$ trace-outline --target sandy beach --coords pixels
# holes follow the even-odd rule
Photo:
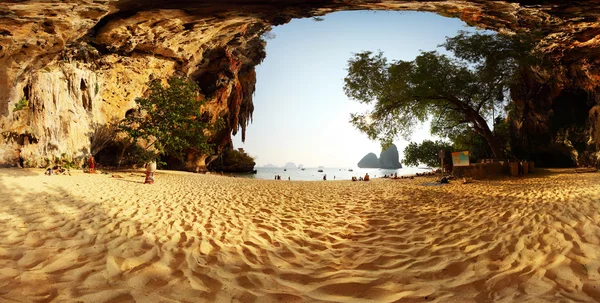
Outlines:
[[[119,173],[123,178],[74,172],[71,176],[45,176],[42,170],[0,169],[0,302],[436,302],[600,302],[600,173],[576,174],[571,170],[554,170],[521,178],[481,181],[464,185],[456,182],[443,186],[424,186],[420,184],[434,179],[396,180],[379,179],[369,182],[331,181],[300,182],[257,180],[171,172],[157,174],[155,185],[144,185],[141,173]]]

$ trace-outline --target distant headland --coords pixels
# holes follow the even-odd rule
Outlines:
[[[399,161],[399,154],[396,146],[393,144],[386,149],[381,151],[379,159],[375,153],[369,153],[362,158],[356,165],[360,168],[375,168],[394,169],[403,168]]]

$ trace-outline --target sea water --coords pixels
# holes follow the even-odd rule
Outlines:
[[[267,168],[257,167],[257,174],[236,174],[237,177],[244,177],[260,179],[274,180],[276,175],[280,175],[282,180],[288,180],[288,176],[292,181],[300,181],[323,180],[323,178],[326,174],[327,180],[351,180],[353,176],[356,177],[364,177],[367,172],[371,178],[380,178],[387,174],[390,175],[397,173],[398,176],[410,176],[419,173],[432,171],[428,168],[407,167],[399,169],[380,169],[352,168],[352,172],[348,168],[304,168],[304,170],[296,168],[288,168],[284,170],[284,168]],[[323,170],[323,172],[318,172],[319,169]]]

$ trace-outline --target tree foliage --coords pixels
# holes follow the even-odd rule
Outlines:
[[[456,131],[451,134],[448,137],[452,143],[455,151],[464,151],[468,150],[472,159],[476,160],[493,158],[493,154],[484,137],[471,129],[463,129],[460,131]],[[493,133],[503,145],[502,148],[509,149],[508,137],[509,135],[508,124],[504,118],[498,115],[495,120]]]
[[[451,143],[446,142],[438,140],[436,141],[425,140],[420,144],[412,142],[405,148],[404,153],[404,158],[403,163],[407,166],[417,166],[421,164],[425,164],[429,167],[440,167],[441,164],[440,159],[438,154],[440,150],[451,151],[453,150]]]
[[[242,151],[233,149],[228,149],[220,156],[221,164],[225,166],[255,166],[255,160],[253,157]]]
[[[198,95],[199,89],[196,83],[180,77],[173,77],[168,80],[168,86],[164,87],[160,79],[148,82],[149,92],[148,98],[136,98],[138,112],[127,116],[120,124],[120,129],[128,134],[136,143],[143,139],[146,143],[145,152],[154,149],[159,153],[183,159],[186,150],[193,150],[210,154],[212,146],[208,140],[208,135],[214,128],[209,125],[207,119],[201,119],[202,115],[201,108],[205,101],[199,99]]]
[[[352,114],[351,123],[371,139],[381,141],[383,145],[389,145],[396,136],[410,137],[415,128],[429,118],[432,118],[431,133],[445,137],[468,130],[473,130],[483,136],[496,157],[503,157],[502,144],[488,126],[486,118],[491,117],[493,112],[502,108],[510,87],[517,79],[518,69],[535,61],[536,57],[533,51],[534,40],[520,35],[509,36],[462,32],[458,36],[447,39],[443,45],[447,50],[453,53],[452,57],[433,51],[423,52],[412,61],[397,61],[389,62],[382,53],[363,52],[356,54],[349,60],[344,89],[347,96],[364,104],[373,104],[372,110],[362,114]]]

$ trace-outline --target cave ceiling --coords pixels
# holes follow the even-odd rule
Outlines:
[[[600,59],[600,52],[597,46],[600,35],[600,0],[579,1],[425,1],[289,0],[268,1],[236,0],[173,0],[165,1],[159,0],[87,1],[83,0],[55,1],[26,0],[22,1],[0,1],[0,64],[7,68],[15,61],[20,64],[30,65],[30,58],[43,59],[46,55],[60,52],[65,47],[82,37],[102,33],[106,27],[114,27],[119,23],[129,27],[141,23],[143,18],[154,18],[153,26],[160,26],[161,14],[164,21],[179,19],[188,24],[196,22],[208,24],[223,30],[223,35],[213,35],[211,39],[227,39],[226,31],[232,28],[225,26],[220,28],[219,24],[226,24],[236,19],[235,25],[243,23],[265,27],[287,23],[293,18],[309,17],[345,10],[408,10],[433,12],[449,17],[458,17],[470,25],[497,31],[541,30],[546,36],[542,44],[547,53],[562,61],[565,65],[577,63],[583,66],[582,70],[589,73]],[[191,31],[190,37],[203,34],[185,26],[180,32]],[[187,49],[188,55],[181,60],[189,59],[195,50]],[[138,40],[157,37],[143,37],[143,33],[137,32]],[[110,44],[110,37],[100,43]],[[179,39],[182,44],[185,39]]]
[[[256,75],[254,68],[266,57],[264,35],[272,26],[285,24],[293,19],[320,16],[339,11],[360,10],[387,10],[432,12],[446,17],[459,18],[471,26],[506,33],[536,30],[542,34],[538,47],[559,66],[552,74],[557,83],[544,98],[547,102],[526,100],[538,108],[534,117],[544,115],[545,107],[564,89],[585,91],[588,98],[598,103],[600,76],[600,0],[574,1],[481,1],[306,0],[148,0],[69,0],[65,1],[45,0],[0,1],[0,126],[17,134],[26,132],[33,133],[42,142],[59,142],[60,152],[71,153],[85,145],[87,128],[72,121],[105,122],[122,116],[135,105],[134,99],[144,94],[147,81],[157,77],[165,78],[179,72],[196,79],[208,103],[207,109],[213,119],[224,118],[227,122],[227,133],[235,135],[239,127],[243,133],[252,117]],[[21,119],[11,110],[21,98],[29,98],[33,105],[28,119]],[[41,143],[30,152],[39,156],[49,154],[47,147]],[[219,146],[231,144],[230,135],[219,135]],[[66,106],[74,107],[68,113]]]
[[[594,69],[600,59],[598,40],[600,36],[600,1],[593,0],[583,1],[422,1],[294,0],[263,1],[241,0],[173,0],[165,1],[159,0],[87,1],[83,0],[55,1],[26,0],[22,1],[0,1],[0,67],[13,68],[15,63],[23,67],[34,67],[45,64],[49,55],[58,53],[70,44],[86,36],[105,33],[108,28],[114,28],[121,24],[126,27],[142,23],[143,19],[153,18],[153,23],[147,26],[163,26],[160,22],[178,19],[187,24],[199,23],[214,27],[224,32],[220,35],[213,35],[204,41],[205,46],[209,40],[230,38],[226,33],[236,25],[245,24],[264,28],[289,22],[293,18],[309,17],[345,10],[409,10],[434,12],[444,16],[460,18],[469,25],[497,31],[541,30],[546,36],[541,45],[547,53],[566,65],[577,64],[581,67],[581,72],[595,79]],[[188,30],[190,38],[203,34],[199,28],[183,27],[169,33],[180,35]],[[138,41],[145,39],[169,39],[167,32],[157,36],[148,36],[139,31],[129,35],[136,36]],[[180,62],[193,58],[193,53],[204,49],[183,49]],[[112,37],[103,37],[97,43],[110,46]],[[158,41],[147,41],[141,45],[146,48]],[[185,37],[177,37],[177,44],[185,44]],[[114,51],[128,51],[118,47]],[[121,42],[115,39],[117,46]]]

